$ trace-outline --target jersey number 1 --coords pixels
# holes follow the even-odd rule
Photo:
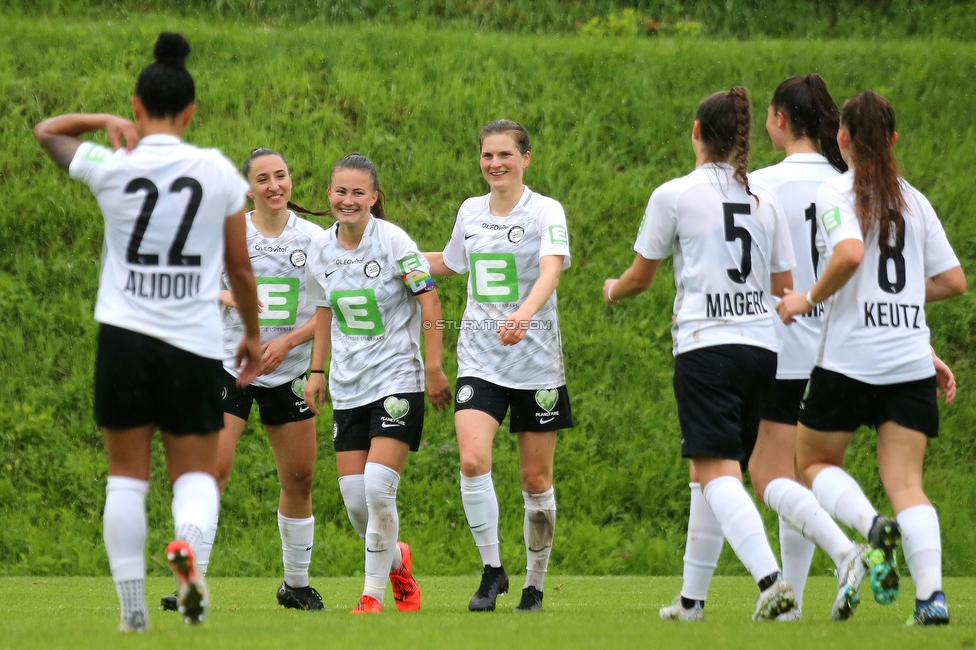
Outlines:
[[[734,214],[749,215],[751,211],[749,204],[723,203],[724,213],[725,239],[728,243],[737,240],[741,240],[741,260],[738,268],[727,269],[728,277],[737,284],[744,284],[751,272],[752,267],[751,252],[752,237],[747,228],[735,225]]]
[[[190,189],[190,197],[174,239],[168,253],[168,266],[201,266],[201,259],[200,255],[183,255],[182,251],[185,244],[191,227],[202,200],[203,191],[199,181],[188,177],[180,177],[173,182],[168,190],[172,193],[178,193],[186,189]],[[140,253],[139,249],[158,199],[159,191],[153,182],[145,178],[136,178],[129,182],[125,188],[125,193],[130,194],[142,191],[146,192],[145,198],[127,247],[126,258],[128,263],[140,265],[154,266],[159,264],[159,255],[149,253]]]

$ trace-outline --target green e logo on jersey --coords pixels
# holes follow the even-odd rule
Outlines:
[[[549,234],[551,243],[556,244],[568,244],[568,235],[565,227],[561,225],[554,225],[549,227]]]
[[[383,334],[385,330],[373,288],[356,290],[337,290],[330,293],[330,301],[339,323],[340,331],[347,335],[356,336],[373,336]]]
[[[492,254],[483,254],[475,253],[470,255],[471,283],[473,295],[478,302],[518,302],[518,282],[514,255],[510,253]]]
[[[825,229],[828,234],[841,225],[841,221],[839,208],[835,207],[824,212],[821,217],[822,222]]]
[[[260,324],[286,326],[295,325],[297,318],[300,282],[298,278],[278,278],[256,277],[257,291],[258,300],[263,304],[259,317]]]
[[[414,270],[422,267],[419,254],[414,253],[403,258],[397,261],[400,271],[400,275],[405,275]]]
[[[112,154],[112,150],[100,145],[96,145],[91,147],[85,155],[85,159],[95,162],[102,163]]]

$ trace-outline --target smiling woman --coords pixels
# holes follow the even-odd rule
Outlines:
[[[320,611],[323,607],[318,593],[309,586],[308,572],[314,535],[311,494],[316,448],[316,431],[313,417],[302,393],[311,354],[311,342],[315,325],[315,307],[306,306],[305,267],[311,240],[323,228],[296,216],[295,212],[317,214],[291,202],[292,174],[283,156],[269,148],[254,149],[244,163],[242,171],[249,184],[248,194],[256,208],[245,215],[247,249],[255,275],[261,309],[259,313],[263,354],[261,373],[249,386],[237,387],[238,372],[233,363],[233,342],[239,338],[243,327],[235,297],[225,273],[220,294],[224,349],[223,382],[223,426],[219,435],[217,478],[221,493],[227,486],[237,444],[248,421],[253,401],[259,405],[261,420],[274,453],[280,484],[277,518],[282,547],[284,579],[277,592],[277,602],[284,607]],[[206,574],[218,524],[216,516],[198,548],[197,561],[200,572]],[[168,595],[160,601],[164,609],[177,609],[176,597]]]
[[[562,206],[555,200],[532,192],[522,181],[531,159],[529,134],[521,124],[505,119],[489,123],[479,132],[481,171],[491,193],[464,201],[459,211],[452,236],[442,253],[425,253],[436,276],[470,272],[464,322],[476,325],[462,328],[458,342],[458,373],[455,419],[460,454],[462,503],[484,566],[481,584],[469,603],[470,611],[494,611],[498,595],[508,592],[510,582],[501,562],[498,535],[499,508],[492,478],[492,445],[498,429],[511,406],[510,430],[518,436],[522,491],[525,506],[524,529],[528,571],[517,612],[541,611],[544,582],[554,536],[556,506],[553,485],[553,467],[557,431],[574,426],[566,384],[555,291],[562,271],[570,266],[566,218]],[[486,323],[500,323],[496,330],[477,326]],[[545,323],[549,327],[532,327],[531,323]]]
[[[385,220],[377,170],[370,159],[356,152],[341,159],[333,166],[328,193],[336,225],[314,239],[308,267],[309,303],[318,305],[312,375],[305,387],[305,399],[316,414],[326,395],[325,363],[330,355],[329,382],[334,414],[333,438],[341,493],[351,523],[366,544],[365,585],[353,615],[382,612],[388,575],[398,611],[418,611],[421,605],[421,591],[412,574],[411,547],[398,541],[399,525],[396,496],[409,451],[418,452],[423,431],[425,386],[434,409],[446,409],[452,396],[441,365],[442,331],[432,325],[440,321],[441,307],[426,261],[406,232]],[[426,345],[426,372],[421,358],[419,334],[422,320]]]

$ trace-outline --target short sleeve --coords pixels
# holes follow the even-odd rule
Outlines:
[[[416,296],[434,290],[434,282],[430,274],[430,267],[425,257],[420,253],[419,248],[413,240],[402,230],[396,228],[391,230],[390,243],[390,251],[394,261],[394,274],[400,278],[411,295]]]
[[[228,189],[226,206],[225,217],[231,216],[243,209],[246,203],[246,196],[249,189],[249,185],[242,177],[230,160],[225,157],[221,154],[219,158],[223,175],[225,180],[225,185]]]
[[[819,234],[823,237],[826,251],[830,253],[840,241],[852,239],[863,242],[860,225],[855,213],[849,196],[840,190],[828,184],[824,184],[817,189],[815,199],[818,217],[817,224]]]
[[[676,213],[671,196],[662,186],[658,188],[651,194],[639,229],[634,247],[635,251],[647,260],[660,260],[666,258],[672,248],[676,233],[677,224]]]
[[[68,169],[69,177],[83,182],[89,186],[93,192],[97,193],[101,186],[106,161],[115,153],[111,149],[89,141],[84,141],[78,147]]]
[[[571,264],[568,232],[565,213],[561,204],[554,200],[548,200],[540,214],[539,223],[541,234],[541,242],[539,255],[540,259],[545,256],[563,256],[562,270],[567,270]]]
[[[310,304],[323,307],[332,308],[328,295],[328,277],[325,273],[328,262],[325,258],[324,247],[328,239],[328,231],[324,231],[314,236],[310,243],[308,258],[305,266],[306,280],[306,291],[305,298],[306,304]]]
[[[770,259],[770,273],[782,273],[793,269],[796,265],[796,261],[788,224],[783,207],[772,194],[763,196],[763,201],[768,201],[774,216],[774,227]]]
[[[443,251],[443,261],[446,266],[456,273],[465,273],[469,271],[467,255],[465,255],[464,236],[461,213],[461,210],[459,210],[451,237],[448,242]]]
[[[924,270],[925,276],[930,278],[961,265],[951,246],[946,235],[944,228],[928,200],[919,194],[919,201],[922,205],[922,219],[924,226]]]

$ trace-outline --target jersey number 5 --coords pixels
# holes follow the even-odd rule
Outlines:
[[[201,259],[200,255],[183,255],[183,249],[193,222],[202,200],[203,191],[199,181],[188,177],[179,177],[171,185],[168,192],[179,193],[186,189],[190,189],[190,197],[174,239],[168,253],[168,266],[201,266]],[[159,265],[159,255],[150,253],[140,253],[139,249],[158,199],[159,191],[153,182],[145,178],[136,178],[129,182],[125,188],[125,193],[132,194],[141,191],[146,191],[145,198],[127,247],[126,260],[131,264],[154,266]]]
[[[723,203],[724,213],[725,239],[728,243],[740,239],[741,247],[741,260],[738,268],[727,269],[728,276],[734,283],[744,284],[751,272],[752,267],[751,252],[752,237],[747,228],[735,225],[734,214],[747,215],[752,213],[749,204],[729,203]]]

